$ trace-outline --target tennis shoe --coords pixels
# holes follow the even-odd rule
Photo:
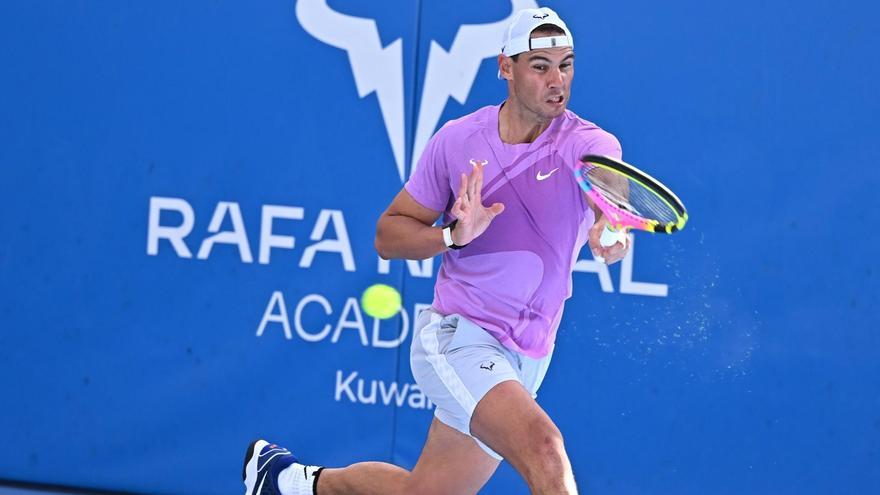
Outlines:
[[[245,495],[282,495],[278,485],[278,476],[281,471],[296,462],[296,458],[286,449],[270,443],[264,440],[256,440],[250,444],[244,459],[243,472],[243,480],[246,487]]]

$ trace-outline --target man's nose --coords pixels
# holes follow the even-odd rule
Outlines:
[[[549,88],[553,89],[557,88],[562,87],[564,78],[565,77],[562,71],[558,68],[550,69],[548,76],[547,84]]]

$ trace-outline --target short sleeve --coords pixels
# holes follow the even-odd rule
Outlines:
[[[577,153],[575,159],[579,161],[582,156],[589,154],[606,156],[620,160],[622,159],[622,148],[618,139],[613,135],[604,130],[600,130],[590,139],[581,143],[581,145],[576,147]]]
[[[621,145],[617,138],[612,134],[599,128],[593,124],[589,124],[588,126],[584,126],[569,134],[572,138],[570,142],[571,144],[567,150],[573,154],[567,156],[570,166],[574,168],[579,167],[582,158],[586,155],[602,155],[617,159],[622,159],[622,150]],[[593,214],[586,201],[585,196],[581,195],[583,209],[590,211],[591,218]]]
[[[432,210],[443,212],[446,208],[452,193],[449,178],[449,173],[444,153],[442,147],[442,128],[428,142],[417,164],[416,169],[404,186],[405,190],[421,205]]]

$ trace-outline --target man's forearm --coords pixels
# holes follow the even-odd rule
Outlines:
[[[584,196],[587,202],[589,208],[593,211],[594,215],[594,223],[600,219],[603,215],[603,212],[601,210],[585,192]]]
[[[418,260],[430,258],[447,250],[441,228],[426,225],[414,218],[403,215],[384,215],[378,220],[375,246],[378,253],[383,259],[409,259]]]

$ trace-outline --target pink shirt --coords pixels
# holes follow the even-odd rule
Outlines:
[[[584,154],[598,154],[621,158],[620,144],[614,136],[569,111],[559,115],[533,143],[505,144],[498,134],[499,105],[485,107],[467,116],[448,122],[430,140],[405,188],[418,203],[430,209],[445,212],[444,221],[451,221],[450,210],[457,194],[462,173],[470,174],[474,162],[486,161],[482,193],[484,206],[501,201],[506,210],[495,218],[487,230],[464,249],[444,252],[435,287],[433,307],[443,314],[460,314],[479,324],[508,348],[534,358],[544,357],[551,350],[561,318],[565,301],[571,294],[571,273],[594,218],[573,175],[572,168]]]

